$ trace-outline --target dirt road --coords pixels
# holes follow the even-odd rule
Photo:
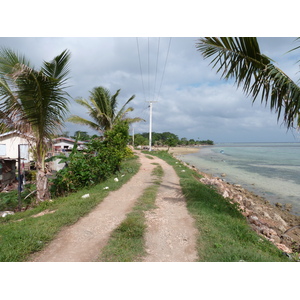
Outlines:
[[[193,261],[197,259],[196,248],[196,236],[197,232],[193,225],[193,220],[188,213],[185,204],[179,184],[179,179],[172,167],[159,158],[149,159],[143,153],[138,153],[142,165],[138,173],[118,190],[112,192],[92,211],[73,225],[65,228],[58,235],[44,250],[32,256],[30,261],[41,262],[91,262],[96,260],[101,250],[106,244],[112,231],[125,219],[127,213],[130,212],[136,201],[147,187],[151,185],[153,180],[151,173],[155,166],[153,163],[158,163],[162,166],[165,173],[156,202],[158,208],[147,213],[146,217],[147,223],[146,246],[148,254],[143,261]]]
[[[163,181],[159,189],[156,201],[157,209],[155,209],[146,213],[147,226],[146,241],[146,250],[148,254],[144,259],[145,262],[189,262],[197,260],[196,245],[196,239],[197,231],[194,226],[194,222],[187,210],[185,200],[180,188],[179,178],[173,168],[164,161],[160,160],[159,162],[164,171]]]

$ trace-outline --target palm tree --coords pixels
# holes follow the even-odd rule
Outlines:
[[[88,114],[92,120],[88,120],[78,116],[73,115],[66,120],[74,123],[86,125],[102,134],[106,131],[111,129],[119,121],[127,121],[129,124],[142,121],[144,119],[138,118],[130,118],[126,117],[127,113],[135,110],[131,107],[126,108],[126,105],[134,99],[135,95],[131,96],[121,108],[118,112],[117,109],[117,105],[118,103],[117,98],[120,92],[120,88],[114,95],[111,95],[110,91],[103,87],[99,86],[94,88],[90,93],[89,100],[83,99],[76,99],[75,101],[79,104],[85,107],[88,111]]]
[[[228,79],[233,77],[238,87],[242,85],[244,93],[253,97],[253,102],[258,98],[267,105],[268,103],[271,110],[275,110],[279,119],[283,113],[283,120],[288,129],[293,127],[295,119],[298,127],[300,126],[300,120],[299,116],[300,110],[300,87],[281,70],[277,67],[271,59],[265,55],[261,53],[257,39],[254,37],[223,37],[219,38],[214,37],[200,38],[195,47],[199,50],[205,59],[210,59],[213,68],[217,68],[217,72],[221,72],[223,78]],[[290,50],[294,50],[300,47]]]
[[[27,137],[36,158],[37,176],[37,203],[49,199],[50,195],[48,186],[47,171],[45,167],[45,157],[49,147],[50,136],[56,133],[61,127],[68,108],[68,93],[64,90],[67,77],[69,72],[68,65],[70,54],[67,50],[64,51],[50,62],[44,62],[43,67],[39,70],[34,69],[26,58],[7,48],[2,48],[0,51],[0,108],[1,130],[13,129],[17,130],[22,136]]]

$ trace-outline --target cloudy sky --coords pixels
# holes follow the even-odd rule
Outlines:
[[[236,88],[233,83],[222,80],[202,57],[195,47],[199,37],[86,37],[79,38],[75,37],[2,37],[0,41],[0,46],[13,48],[28,57],[35,67],[40,67],[44,59],[47,62],[67,48],[71,53],[69,89],[70,98],[70,114],[87,117],[85,110],[73,100],[80,97],[88,98],[91,90],[97,86],[103,86],[107,88],[113,93],[120,88],[119,104],[121,105],[134,94],[136,98],[131,102],[134,112],[130,115],[143,118],[147,121],[134,124],[130,132],[140,133],[149,131],[149,101],[153,101],[153,123],[152,132],[171,132],[177,134],[179,138],[210,139],[216,142],[289,142],[300,141],[298,131],[287,131],[281,121],[277,122],[277,115],[258,101],[253,105],[251,99],[246,97],[241,90]],[[299,70],[297,52],[284,54],[289,50],[298,45],[294,38],[260,37],[261,50],[277,62],[279,67],[295,80],[299,78]],[[86,131],[91,134],[95,133],[87,127],[66,122],[65,131],[69,131],[71,135],[77,130]]]

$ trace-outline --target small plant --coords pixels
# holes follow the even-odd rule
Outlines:
[[[12,191],[5,193],[0,193],[0,211],[17,211],[19,207],[19,198],[18,191],[16,190],[12,190]],[[21,201],[22,207],[29,207],[32,203],[34,199],[35,194],[34,196],[35,185],[30,184],[24,185],[24,189],[21,193]]]

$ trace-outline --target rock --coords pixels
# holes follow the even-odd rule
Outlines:
[[[269,238],[271,239],[273,243],[280,243],[281,241],[280,237],[277,235],[273,235]]]
[[[264,210],[263,215],[264,217],[268,219],[271,219],[270,215],[266,212]]]
[[[243,199],[243,196],[239,194],[238,194],[234,196],[234,200],[237,202],[242,203]]]
[[[81,197],[82,198],[86,198],[90,197],[90,194],[86,194]]]
[[[279,224],[278,228],[281,232],[285,232],[287,228],[286,226],[280,225]]]
[[[290,211],[292,210],[292,204],[288,203],[284,205],[284,209],[289,212]]]
[[[258,206],[254,206],[253,208],[253,212],[254,212],[258,214],[262,213],[263,210],[262,207]]]
[[[118,178],[114,178],[114,181],[117,182],[119,181]]]
[[[222,195],[224,198],[229,198],[230,196],[229,192],[227,191],[229,190],[225,190]]]
[[[273,236],[273,237],[277,236],[278,238],[280,243],[280,238],[278,237],[276,233],[273,229],[269,228],[266,226],[262,226],[261,229],[261,233],[266,236],[270,238]]]
[[[110,188],[109,187],[105,187],[102,189],[106,190]]]
[[[258,218],[257,216],[251,215],[249,217],[249,221],[252,225],[253,224],[257,226],[260,226],[261,224],[261,223]]]
[[[273,219],[278,222],[280,222],[282,226],[287,227],[287,224],[278,214],[274,213]]]
[[[284,252],[288,253],[292,253],[292,250],[283,244],[277,243],[274,244],[278,247],[277,248]]]
[[[276,205],[275,206],[279,208],[282,208],[282,204],[278,202],[274,204]]]
[[[227,174],[223,173],[222,172],[221,177],[226,177],[226,175]]]

